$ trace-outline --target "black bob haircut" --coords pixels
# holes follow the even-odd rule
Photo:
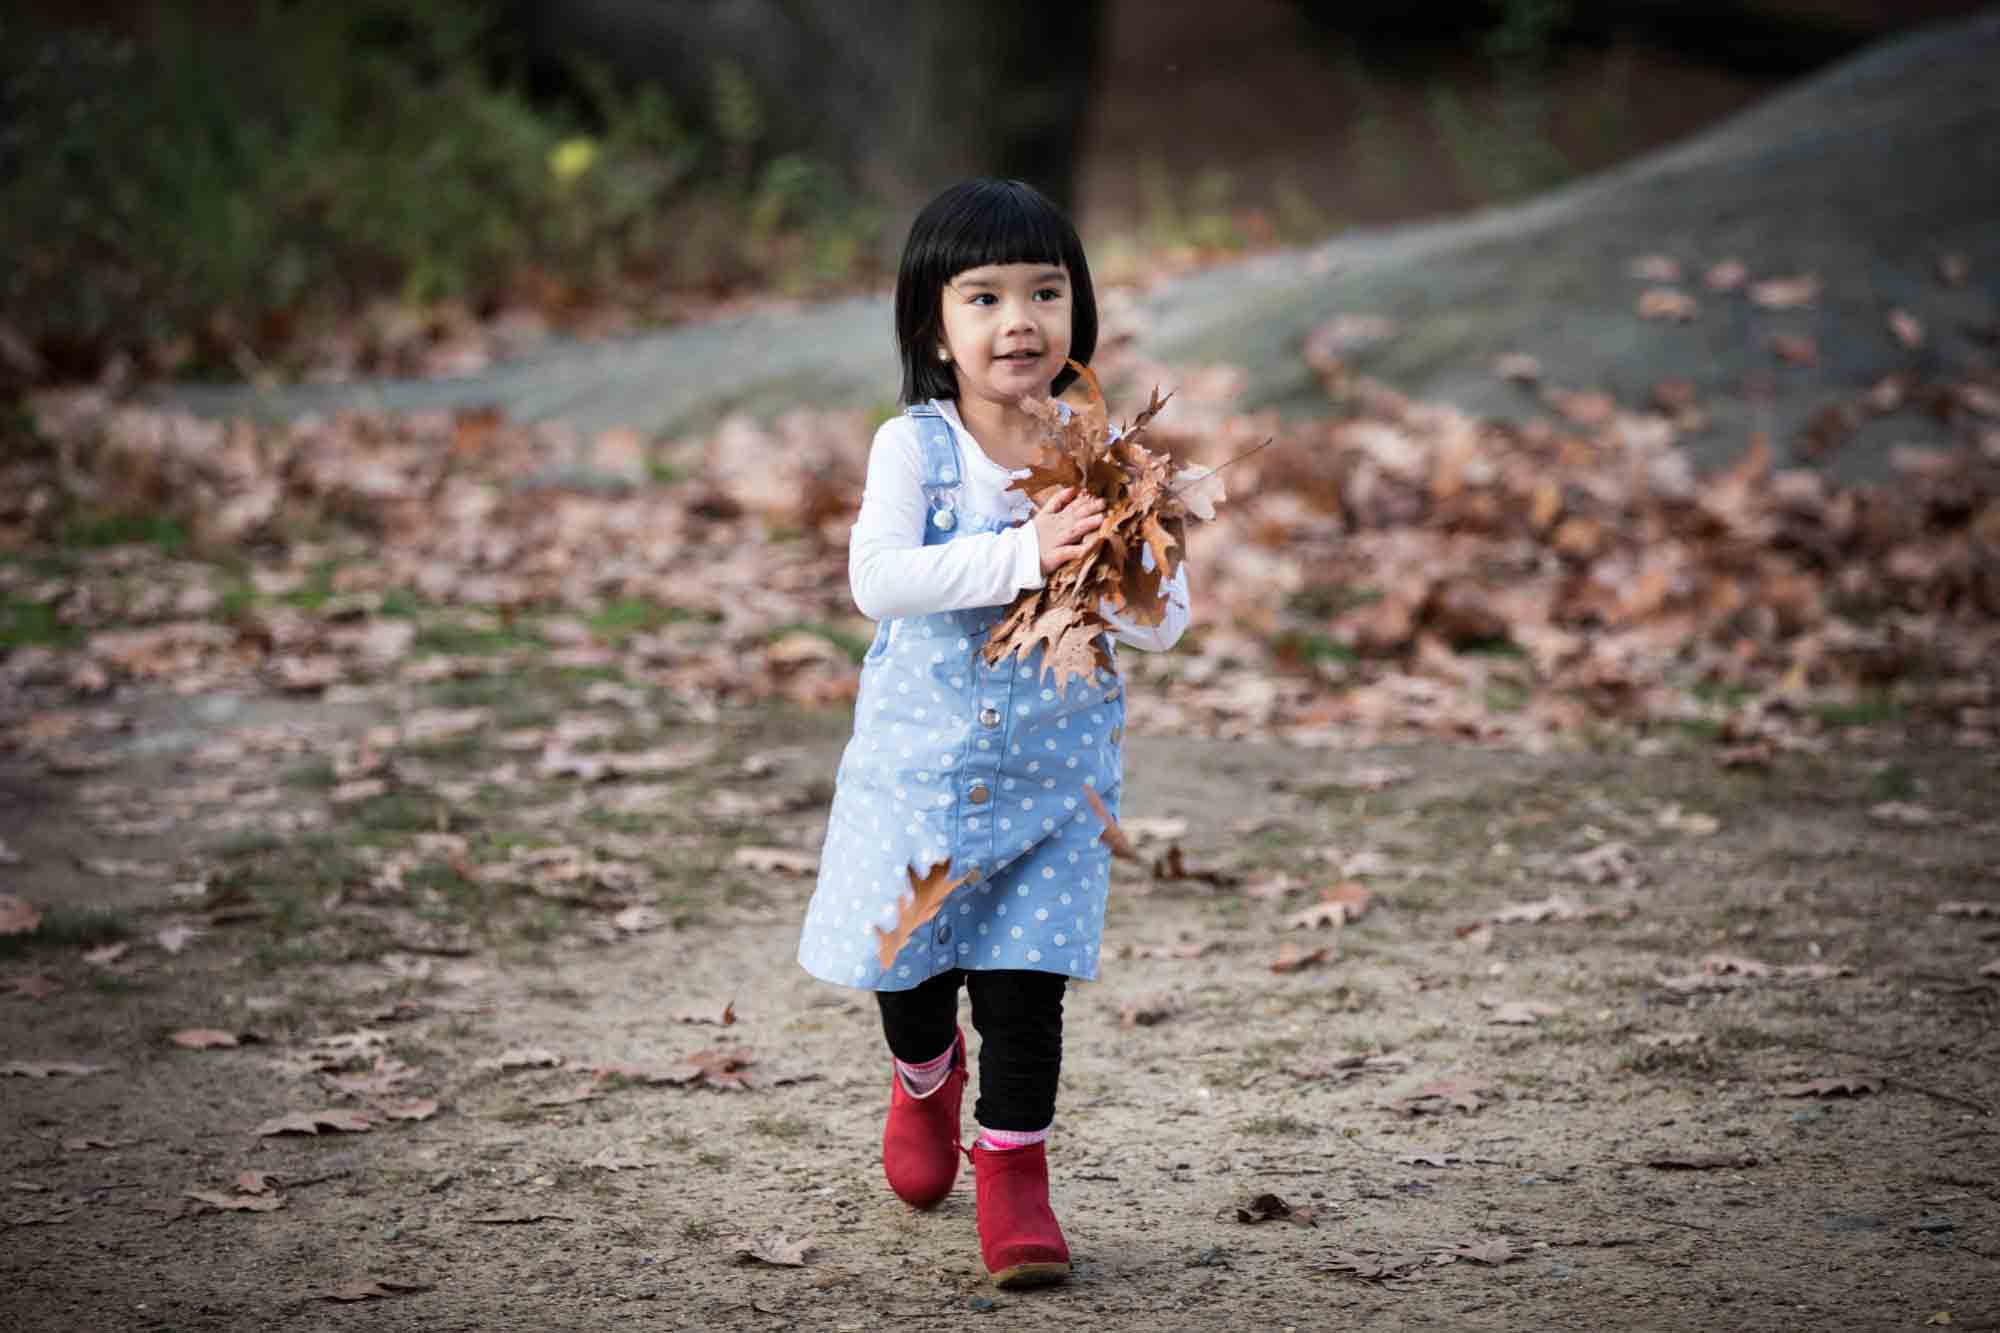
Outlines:
[[[896,334],[903,372],[900,398],[905,405],[957,397],[957,383],[950,364],[937,360],[936,349],[942,330],[942,293],[947,283],[966,270],[991,264],[1046,263],[1067,269],[1071,294],[1071,359],[1086,365],[1094,353],[1098,332],[1098,311],[1082,244],[1072,224],[1049,199],[1024,182],[981,178],[955,185],[930,202],[914,220],[902,253],[895,294]],[[1060,394],[1076,377],[1067,367],[1052,382],[1052,392]]]

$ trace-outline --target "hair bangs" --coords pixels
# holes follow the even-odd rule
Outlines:
[[[1075,227],[1056,205],[1026,182],[977,178],[949,188],[930,202],[914,220],[902,254],[895,295],[896,334],[903,371],[901,398],[907,404],[957,396],[956,380],[949,368],[936,361],[935,347],[942,321],[941,305],[944,286],[968,269],[1018,263],[1043,263],[1064,269],[1069,277],[1072,316],[1071,359],[1086,365],[1096,350],[1098,314],[1087,262]],[[1052,384],[1052,392],[1061,393],[1076,375],[1065,368]]]

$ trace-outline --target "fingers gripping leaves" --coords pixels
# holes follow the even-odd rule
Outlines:
[[[1180,567],[1188,517],[1209,518],[1223,491],[1219,481],[1173,473],[1171,460],[1140,443],[1145,429],[1167,401],[1155,391],[1147,408],[1115,439],[1109,438],[1108,419],[1099,384],[1089,368],[1072,361],[1081,394],[1066,418],[1053,400],[1024,400],[1023,409],[1042,423],[1048,438],[1025,476],[1013,483],[1039,506],[1068,503],[1061,492],[1092,498],[1104,506],[1095,531],[1081,537],[1080,552],[1049,573],[1043,586],[1019,595],[982,650],[988,664],[1044,646],[1044,670],[1054,672],[1057,689],[1112,665],[1103,635],[1111,626],[1099,609],[1104,606],[1143,624],[1160,624],[1167,612],[1165,586]],[[1150,549],[1154,566],[1146,568],[1144,553]]]

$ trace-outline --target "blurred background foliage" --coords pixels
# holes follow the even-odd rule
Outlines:
[[[1781,0],[1665,4],[1644,0],[1445,0],[1429,5],[1263,0],[1227,8],[1181,0],[990,4],[910,0],[346,0],[340,3],[27,2],[0,18],[0,357],[14,379],[92,376],[112,362],[149,374],[297,373],[311,338],[372,311],[456,307],[474,320],[525,307],[560,327],[616,305],[615,327],[668,321],[743,295],[820,296],[884,283],[911,206],[950,178],[980,170],[1028,176],[1074,207],[1108,277],[1132,279],[1188,262],[1522,196],[1676,136],[1887,30],[1974,5]]]

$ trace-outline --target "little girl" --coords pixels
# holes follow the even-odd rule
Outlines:
[[[798,960],[819,979],[876,992],[893,1069],[882,1165],[894,1193],[918,1209],[938,1204],[957,1178],[966,1061],[957,994],[964,984],[981,1044],[973,1168],[982,1259],[1001,1288],[1062,1281],[1070,1271],[1067,1244],[1050,1206],[1045,1143],[1055,1114],[1066,981],[1096,978],[1110,857],[1084,789],[1092,787],[1115,818],[1121,785],[1122,687],[1115,671],[1058,687],[1042,670],[1042,649],[987,665],[980,650],[1008,603],[1078,555],[1103,518],[1103,501],[1063,490],[1036,507],[1009,483],[1025,474],[1043,435],[1020,401],[1061,392],[1094,351],[1098,318],[1088,267],[1074,227],[1045,197],[1021,182],[974,180],[945,191],[917,216],[903,250],[894,302],[905,411],[877,431],[850,549],[850,583],[860,610],[881,623],[863,663],[852,738],[841,760],[817,885],[804,922]],[[912,881],[943,863],[958,886],[885,966],[877,949]],[[1168,615],[1159,626],[1138,625],[1100,608],[1125,644],[1161,652],[1176,643],[1190,619],[1184,562],[1167,586]]]

